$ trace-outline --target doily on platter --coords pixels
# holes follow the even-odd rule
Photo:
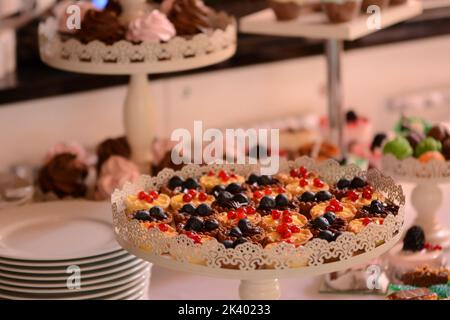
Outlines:
[[[275,269],[280,270],[316,266],[338,261],[343,261],[363,253],[369,252],[397,236],[403,226],[405,198],[401,186],[395,184],[392,178],[384,176],[377,170],[372,170],[365,172],[353,165],[347,166],[340,166],[335,160],[330,160],[317,164],[311,158],[303,157],[294,161],[286,162],[281,165],[280,172],[289,172],[290,168],[304,166],[310,171],[315,171],[326,183],[334,183],[343,177],[352,177],[356,175],[363,177],[391,201],[401,207],[397,216],[388,215],[382,225],[370,224],[359,233],[345,232],[332,243],[318,238],[308,242],[305,246],[297,247],[285,243],[281,243],[264,248],[256,244],[246,243],[238,246],[234,249],[227,249],[215,240],[209,241],[203,244],[194,244],[193,240],[184,235],[169,237],[155,228],[149,231],[144,229],[137,220],[128,220],[126,213],[125,200],[127,196],[145,190],[158,188],[166,183],[175,173],[172,169],[165,169],[157,177],[143,176],[134,184],[129,183],[124,186],[122,190],[116,190],[112,197],[113,221],[117,236],[122,240],[146,252],[169,259],[173,259],[181,263],[201,265],[216,269],[223,268],[247,271],[259,269]],[[189,165],[176,173],[185,178],[190,176],[198,177],[211,171],[225,170],[245,176],[258,170],[258,165],[215,165],[205,166]]]
[[[382,167],[384,171],[391,175],[399,177],[406,177],[414,179],[446,179],[450,178],[450,161],[438,161],[434,160],[427,163],[422,163],[416,159],[411,157],[404,160],[398,160],[395,156],[391,155],[385,155],[382,159]]]
[[[57,60],[71,62],[80,62],[98,64],[133,64],[135,65],[162,62],[171,62],[203,57],[228,48],[235,47],[237,42],[237,29],[235,20],[224,30],[217,29],[212,34],[199,34],[189,38],[178,36],[165,43],[148,43],[134,44],[128,41],[122,40],[112,45],[108,45],[99,41],[95,41],[85,44],[76,39],[62,40],[57,30],[57,22],[54,17],[50,17],[39,25],[40,54],[43,60]]]

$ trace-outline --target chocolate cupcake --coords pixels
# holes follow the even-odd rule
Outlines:
[[[342,0],[344,1],[336,0],[322,0],[322,6],[324,11],[328,17],[329,21],[332,23],[342,23],[347,22],[353,20],[357,16],[360,11],[361,7],[361,0]]]
[[[286,21],[293,20],[299,17],[301,10],[301,6],[297,3],[295,1],[285,0],[287,1],[273,0],[267,0],[268,4],[275,14],[277,20],[282,21]]]
[[[355,216],[355,219],[366,218],[386,218],[390,214],[396,216],[399,211],[399,206],[389,202],[385,203],[378,200],[373,200],[369,206],[365,206],[358,210]]]
[[[320,203],[324,202],[329,201],[334,197],[332,193],[328,191],[320,191],[316,193],[307,191],[295,198],[294,202],[298,207],[299,213],[303,214],[309,219],[311,219],[311,215],[310,213],[311,209]]]
[[[148,223],[154,222],[167,224],[171,224],[173,220],[173,216],[170,212],[164,211],[164,209],[158,206],[155,206],[148,210],[140,210],[131,214],[129,218],[137,220],[141,222],[150,222]]]
[[[367,13],[367,9],[372,5],[378,6],[381,10],[386,9],[389,5],[391,1],[392,0],[363,0],[362,3],[362,11],[363,13]]]
[[[178,210],[173,213],[174,219],[177,224],[182,223],[186,223],[190,218],[194,216],[204,218],[214,218],[217,216],[218,212],[212,208],[212,207],[205,203],[200,204],[196,207],[191,203],[187,203],[182,207]]]
[[[131,149],[125,137],[121,137],[119,138],[108,139],[102,142],[97,148],[97,158],[98,156],[97,165],[97,171],[99,172],[104,162],[105,162],[112,156],[120,156],[129,160],[131,156]]]
[[[92,41],[98,40],[108,45],[110,45],[121,40],[125,39],[126,30],[119,22],[118,18],[115,12],[111,11],[106,11],[88,10],[81,24],[81,28],[75,35],[81,42],[86,44]]]
[[[335,241],[342,233],[346,231],[348,223],[343,219],[337,216],[331,212],[327,212],[326,214],[315,219],[310,222],[307,227],[312,233],[314,238],[318,238],[323,239],[329,241]]]
[[[217,238],[220,242],[224,244],[228,248],[235,247],[240,244],[247,242],[258,244],[262,244],[265,238],[265,233],[264,229],[251,223],[246,219],[244,219],[239,221],[238,225],[231,228],[225,229],[218,233]]]
[[[88,175],[88,167],[78,159],[76,155],[69,153],[63,153],[57,155],[47,162],[45,166],[40,170],[38,180],[38,185],[44,193],[54,193],[58,198],[73,197],[77,198],[86,196],[87,188],[85,181]]]
[[[215,218],[214,216],[204,217],[192,216],[184,222],[177,224],[176,228],[179,233],[183,233],[191,231],[205,236],[217,238],[220,232],[221,233],[225,232],[225,230]]]

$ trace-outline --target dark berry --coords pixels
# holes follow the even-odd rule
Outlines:
[[[217,220],[213,219],[205,221],[204,226],[205,230],[210,231],[212,231],[218,228],[219,226],[219,222]]]
[[[347,179],[343,178],[338,181],[336,187],[337,185],[337,188],[341,190],[349,188],[351,184],[351,181]]]
[[[346,122],[349,123],[356,122],[358,119],[358,117],[355,111],[351,110],[346,113]]]
[[[407,232],[403,241],[403,250],[405,251],[409,251],[416,252],[420,251],[424,248],[425,244],[425,236],[424,232],[422,228],[418,226],[412,226]]]
[[[222,243],[227,249],[234,248],[234,242],[231,240],[224,240]]]
[[[322,202],[331,200],[333,196],[332,195],[329,191],[320,191],[316,193],[315,198],[317,202]]]
[[[247,196],[241,193],[237,194],[233,196],[233,201],[235,201],[241,204],[248,204],[249,202],[249,200]]]
[[[239,245],[247,242],[247,239],[243,237],[239,237],[241,238],[236,239],[234,243],[233,244],[234,248],[235,247]]]
[[[234,196],[230,193],[226,191],[222,191],[224,192],[219,193],[218,197],[218,201],[221,203],[225,202],[223,201],[231,200],[233,197]]]
[[[318,228],[321,229],[325,229],[329,227],[330,225],[329,221],[324,217],[322,216],[320,217],[319,217],[314,220],[313,221],[313,225]]]
[[[240,185],[236,183],[230,183],[226,188],[225,190],[233,194],[236,194],[242,191],[242,189]]]
[[[150,213],[147,211],[142,210],[135,213],[134,218],[140,221],[150,221],[151,219]]]
[[[269,210],[275,208],[276,202],[275,204],[275,199],[271,196],[264,196],[261,200],[259,206],[260,209],[265,210]]]
[[[188,231],[193,230],[191,231],[196,231],[198,232],[202,230],[204,225],[202,220],[198,217],[194,216],[190,218],[189,219],[186,223],[184,228]]]
[[[365,187],[367,184],[365,180],[360,177],[354,177],[351,182],[350,188],[354,189],[361,188]]]
[[[327,230],[321,230],[318,236],[321,239],[323,239],[329,242],[334,240],[334,235],[331,231]]]
[[[183,189],[196,189],[200,186],[197,180],[193,178],[189,178],[182,184]]]
[[[189,214],[190,215],[194,215],[196,210],[195,206],[193,204],[189,203],[187,204],[186,204],[181,208],[180,212]]]
[[[173,190],[178,187],[182,186],[184,182],[184,179],[178,176],[174,176],[169,180],[168,185],[168,187],[172,190]]]
[[[384,205],[381,201],[377,200],[373,200],[370,205],[370,212],[374,214],[382,214],[384,211]]]
[[[239,228],[240,227],[233,227],[229,232],[229,234],[230,236],[239,238],[243,236],[242,232],[241,231]]]
[[[379,133],[375,135],[371,144],[370,150],[373,152],[376,148],[381,148],[382,145],[384,141],[387,137],[387,135],[383,133]]]
[[[314,202],[316,197],[316,196],[313,192],[307,191],[297,198],[301,201],[304,202]]]
[[[336,219],[336,217],[335,213],[331,212],[327,212],[322,216],[326,219],[330,225],[334,223]]]
[[[343,233],[339,231],[338,231],[334,233],[334,236],[332,241],[336,241],[338,237]]]
[[[254,174],[250,174],[250,175],[247,180],[247,183],[251,185],[256,184],[258,183],[258,179],[259,179],[258,175]]]
[[[275,199],[276,207],[279,208],[285,208],[289,205],[289,201],[288,197],[284,194],[278,194]]]
[[[266,175],[263,175],[258,178],[258,185],[263,186],[269,185],[273,183],[273,181],[271,177]]]
[[[212,209],[211,206],[205,203],[202,203],[196,208],[195,213],[198,215],[203,217],[208,216],[212,213]]]
[[[149,212],[151,217],[157,219],[155,220],[161,221],[167,219],[168,217],[167,215],[161,207],[157,206],[153,207],[152,207]]]
[[[211,193],[213,196],[217,198],[221,192],[225,191],[225,186],[221,185],[217,185],[212,189]]]
[[[243,219],[238,222],[238,227],[241,231],[244,234],[248,233],[253,227],[249,220],[247,219]]]

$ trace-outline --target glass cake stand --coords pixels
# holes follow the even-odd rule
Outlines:
[[[316,13],[301,16],[297,19],[289,21],[277,21],[272,9],[268,9],[240,18],[240,31],[247,33],[298,38],[299,37],[325,39],[325,52],[327,63],[328,99],[328,116],[330,128],[330,140],[339,147],[345,157],[346,149],[343,142],[343,114],[344,98],[341,77],[341,60],[343,49],[343,40],[352,41],[373,33],[379,31],[379,29],[370,26],[370,15],[361,15],[348,23],[330,24],[323,13]],[[416,16],[422,13],[422,1],[408,0],[406,4],[389,7],[381,12],[380,30],[388,27]]]
[[[148,172],[151,159],[151,145],[155,139],[154,107],[149,87],[148,74],[159,74],[200,68],[219,63],[228,59],[235,54],[237,45],[237,29],[235,21],[229,25],[226,30],[217,30],[210,34],[200,34],[188,39],[178,36],[166,43],[149,43],[133,44],[127,41],[122,41],[109,45],[96,41],[87,44],[83,44],[74,39],[62,41],[57,31],[56,18],[50,18],[39,25],[40,54],[42,61],[55,68],[73,72],[107,75],[130,75],[130,80],[124,106],[124,120],[127,137],[132,149],[133,159],[141,168],[144,173]],[[130,19],[141,9],[147,0],[120,0],[123,7],[122,17]]]
[[[255,167],[250,165],[238,166],[228,165],[200,166],[190,165],[177,172],[170,169],[165,169],[155,177],[143,176],[136,182],[126,184],[122,190],[116,190],[112,197],[113,222],[117,241],[126,250],[140,258],[162,267],[182,272],[188,272],[203,276],[241,280],[239,288],[240,297],[245,300],[274,299],[280,298],[279,278],[294,278],[314,276],[347,269],[358,265],[365,264],[378,257],[389,250],[399,241],[402,234],[404,214],[403,206],[405,200],[401,186],[395,184],[392,179],[384,176],[377,170],[371,170],[365,173],[355,166],[341,166],[335,161],[328,161],[315,165],[312,159],[302,158],[290,163],[279,172],[289,172],[290,168],[306,165],[307,169],[316,172],[327,182],[334,182],[344,176],[364,176],[374,187],[401,207],[397,216],[388,215],[382,225],[370,224],[359,233],[344,232],[336,241],[330,242],[319,239],[312,240],[303,246],[297,247],[282,243],[266,249],[249,242],[240,245],[234,249],[226,249],[216,241],[211,241],[198,245],[184,235],[168,237],[157,229],[145,230],[137,220],[128,220],[124,201],[130,195],[135,194],[141,190],[156,189],[165,184],[174,175],[185,177],[198,177],[210,171],[224,170],[245,176],[254,171]]]

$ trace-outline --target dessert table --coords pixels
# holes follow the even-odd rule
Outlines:
[[[173,271],[156,266],[153,266],[148,299],[156,300],[169,299],[202,300],[207,295],[209,299],[218,300],[222,300],[239,299],[238,290],[239,280],[209,278],[197,276],[187,273],[182,273]],[[384,299],[384,297],[379,295],[322,294],[318,292],[323,276],[316,276],[316,277],[293,279],[280,279],[281,293],[281,299],[349,299],[353,300],[360,299]],[[414,210],[410,202],[410,196],[413,186],[410,184],[402,184],[407,197],[406,206],[406,223],[408,227],[414,221],[415,215]],[[450,207],[450,199],[445,197],[443,206],[438,215],[444,225],[450,225],[450,215],[447,214],[446,209]],[[450,251],[446,251],[446,256],[448,262],[450,259]],[[448,188],[450,192],[450,186],[444,186]]]

